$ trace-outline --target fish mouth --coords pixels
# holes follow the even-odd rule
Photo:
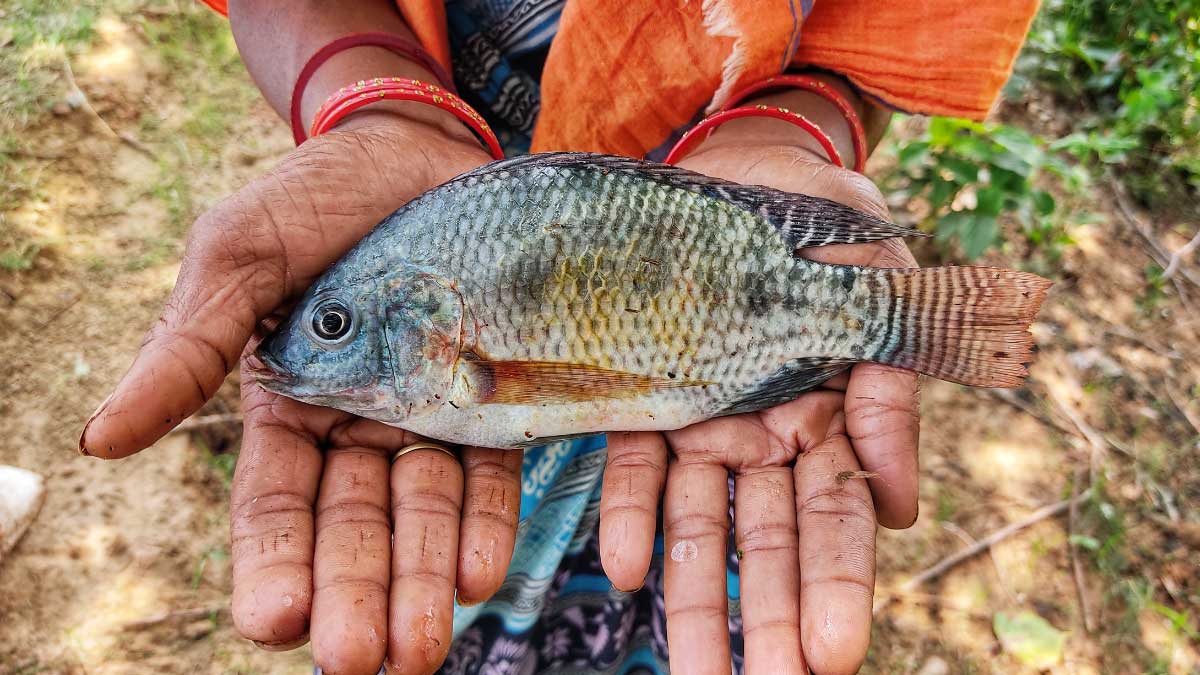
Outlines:
[[[257,350],[252,354],[247,356],[245,360],[248,371],[260,385],[269,390],[278,392],[282,389],[290,387],[296,384],[298,380],[298,375],[288,370],[272,355],[267,351]]]

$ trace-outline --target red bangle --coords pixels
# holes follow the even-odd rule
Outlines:
[[[764,105],[756,105],[724,110],[708,117],[684,134],[668,154],[664,162],[668,164],[675,164],[699,141],[707,138],[717,126],[734,119],[749,117],[769,117],[786,121],[804,130],[816,140],[825,151],[831,163],[839,167],[844,167],[843,162],[831,139],[815,124],[800,114],[781,107],[771,107]]]
[[[438,62],[416,43],[391,34],[375,32],[351,34],[334,40],[319,49],[304,65],[293,88],[290,103],[290,119],[294,140],[297,145],[306,140],[302,119],[301,106],[303,93],[309,81],[318,68],[334,55],[352,47],[363,46],[371,46],[384,48],[416,62],[431,72],[441,83],[444,87],[453,93],[457,93],[452,78]]]
[[[794,88],[808,91],[821,97],[833,104],[840,111],[850,128],[855,156],[854,170],[860,173],[864,171],[866,159],[868,154],[865,129],[859,115],[852,105],[836,88],[817,78],[809,75],[782,75],[768,78],[744,88],[733,95],[722,110],[729,109],[752,95],[768,90],[784,88]]]
[[[316,114],[309,134],[314,137],[327,132],[339,121],[347,115],[367,105],[382,100],[396,100],[421,102],[451,113],[477,134],[494,159],[503,159],[504,155],[496,136],[484,119],[479,114],[456,95],[437,85],[407,78],[389,77],[361,81],[338,90],[323,103]]]

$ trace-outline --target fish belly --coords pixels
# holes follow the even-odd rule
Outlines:
[[[504,405],[488,404],[456,408],[444,406],[426,414],[403,421],[399,425],[412,432],[464,445],[506,448],[537,445],[561,438],[599,433],[607,430],[646,431],[679,429],[706,419],[705,402],[698,398],[675,397],[656,394],[627,399],[600,399],[550,405]]]

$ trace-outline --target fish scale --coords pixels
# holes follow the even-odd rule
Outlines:
[[[558,153],[507,160],[483,167],[422,195],[386,219],[311,288],[292,315],[259,349],[263,385],[299,399],[340,408],[447,441],[503,447],[608,430],[673,429],[718,415],[751,411],[790,400],[857,361],[875,360],[970,384],[1011,387],[1023,377],[1031,343],[1025,329],[1045,294],[1046,283],[1035,275],[985,268],[889,270],[821,264],[795,257],[797,245],[865,242],[914,232],[828,201],[715,179],[674,168],[610,156]],[[313,333],[330,306],[352,317],[344,334],[325,339]]]

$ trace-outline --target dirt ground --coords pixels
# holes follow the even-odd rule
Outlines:
[[[102,10],[88,3],[33,10],[34,2],[0,1],[0,64],[24,63],[21,78],[0,75],[0,168],[0,461],[45,474],[49,499],[27,536],[0,566],[0,673],[310,673],[307,647],[288,654],[263,653],[237,636],[229,621],[228,486],[237,448],[237,427],[172,435],[139,456],[110,464],[76,455],[81,425],[124,370],[174,280],[186,227],[199,212],[267,168],[291,146],[287,128],[255,95],[221,20],[188,3],[121,2]],[[1041,353],[1028,386],[1009,397],[931,381],[924,386],[921,519],[907,532],[881,532],[875,635],[865,673],[1035,672],[1040,669],[997,629],[997,616],[1032,612],[1065,638],[1062,655],[1044,668],[1054,673],[1200,673],[1200,430],[1200,288],[1191,286],[1189,306],[1173,284],[1147,285],[1146,244],[1103,186],[1084,197],[1097,219],[1071,231],[1076,242],[1054,267],[1057,283],[1035,328]],[[924,584],[908,581],[956,551],[1089,486],[1093,497],[1030,526]],[[1167,251],[1185,243],[1188,225],[1158,214],[1136,213]],[[984,259],[989,264],[1021,267],[1034,253],[1015,244]],[[231,384],[205,412],[235,411]],[[43,44],[22,36],[48,27],[58,32]],[[1039,111],[1017,108],[1003,111],[1010,122]],[[87,22],[83,34],[71,34],[73,22]]]

